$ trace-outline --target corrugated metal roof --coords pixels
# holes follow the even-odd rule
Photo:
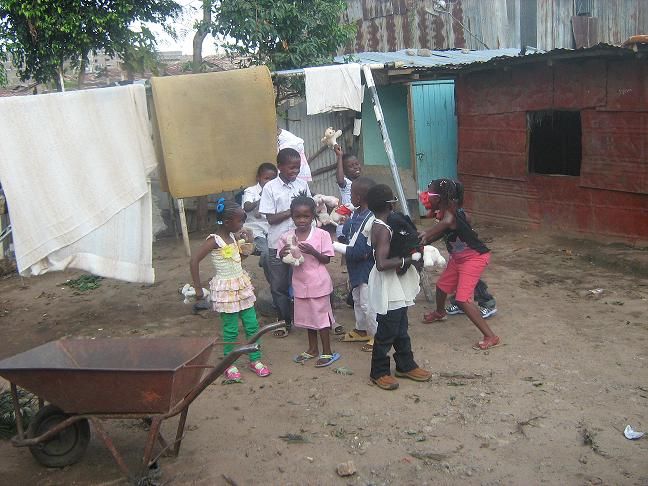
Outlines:
[[[354,62],[367,63],[395,63],[398,68],[413,68],[471,64],[485,62],[495,58],[506,57],[516,57],[521,53],[519,48],[506,48],[504,49],[480,50],[469,50],[465,49],[447,50],[408,49],[391,52],[365,52],[343,56],[336,56],[335,63],[343,63],[350,59]]]

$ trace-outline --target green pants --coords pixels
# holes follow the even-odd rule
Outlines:
[[[259,327],[254,306],[236,313],[221,313],[223,342],[237,342],[239,332],[238,319],[240,318],[244,328],[245,334],[248,339],[258,332]],[[261,354],[258,350],[249,354],[250,361],[253,362],[261,359]],[[226,344],[224,347],[224,356],[228,355],[236,346],[232,344]]]

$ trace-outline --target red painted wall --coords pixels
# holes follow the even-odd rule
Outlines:
[[[555,60],[551,66],[545,61],[529,65],[462,75],[455,83],[459,130],[458,145],[458,172],[466,187],[466,207],[481,218],[541,227],[618,237],[632,241],[648,241],[648,62],[640,60]],[[581,174],[577,177],[528,174],[528,155],[527,111],[548,109],[581,110],[582,151]]]

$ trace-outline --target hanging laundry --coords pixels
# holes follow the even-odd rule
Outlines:
[[[304,68],[307,114],[311,115],[333,111],[349,110],[361,111],[363,88],[361,84],[360,65],[355,63],[309,68]]]
[[[145,88],[139,84],[129,86],[0,99],[0,180],[8,201],[18,270],[23,276],[38,275],[51,271],[76,268],[101,276],[134,282],[153,283],[151,197],[147,176],[157,167],[146,104]]]
[[[260,163],[273,161],[276,156],[276,126],[275,95],[270,73],[267,67],[260,66],[223,72],[153,78],[151,82],[165,174],[169,192],[176,198],[201,196],[239,189],[249,185],[250,175],[255,173]]]
[[[286,130],[280,129],[278,130],[277,145],[277,149],[278,151],[284,148],[291,148],[295,150],[299,153],[301,161],[300,170],[298,178],[308,182],[312,181],[312,176],[310,167],[305,154],[304,141],[303,139]]]

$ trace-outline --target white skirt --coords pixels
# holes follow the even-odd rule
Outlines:
[[[419,272],[411,265],[406,273],[400,276],[396,274],[396,270],[378,271],[375,264],[370,273],[368,281],[369,295],[369,308],[375,313],[384,315],[391,310],[395,310],[400,308],[414,305],[414,300],[420,290],[419,284],[420,280]]]

